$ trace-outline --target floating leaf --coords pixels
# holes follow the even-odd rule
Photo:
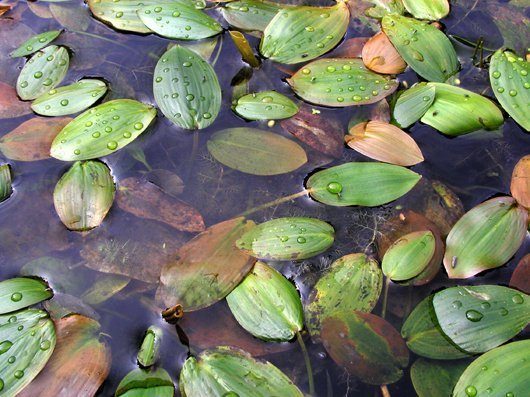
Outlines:
[[[511,179],[511,183],[510,190],[512,195],[519,204],[526,208],[530,208],[530,155],[526,155],[520,159],[514,168]]]
[[[401,330],[401,334],[406,341],[408,348],[415,353],[421,356],[438,360],[450,360],[464,358],[471,355],[460,349],[454,344],[444,335],[439,326],[432,305],[432,296],[429,296],[419,303],[410,314],[403,325]]]
[[[22,57],[35,53],[45,47],[56,38],[58,37],[61,32],[60,30],[54,30],[41,33],[32,37],[19,46],[19,47],[9,55],[13,58]]]
[[[359,124],[350,129],[349,134],[345,139],[348,146],[370,158],[381,161],[403,166],[409,166],[417,164],[424,160],[421,150],[412,137],[394,125],[378,121],[371,121]]]
[[[50,158],[50,148],[53,140],[59,133],[72,119],[68,117],[60,118],[45,118],[35,117],[24,122],[12,131],[4,135],[0,139],[0,150],[4,156],[10,159],[18,161],[33,161],[42,160]]]
[[[248,120],[274,120],[285,119],[294,116],[298,111],[298,106],[289,98],[275,91],[263,91],[261,92],[245,95],[238,99],[234,107],[235,112],[242,117]]]
[[[361,59],[351,58],[328,58],[314,61],[306,65],[287,80],[295,92],[303,99],[313,104],[335,107],[342,107],[375,103],[393,93],[397,87],[397,82],[386,77],[372,72],[365,67]]]
[[[4,201],[10,197],[13,191],[12,186],[12,180],[11,169],[9,164],[2,164],[0,167],[0,202]]]
[[[337,259],[331,266],[327,273],[318,280],[309,298],[309,302],[305,307],[306,325],[313,338],[319,338],[322,321],[338,312],[358,311],[371,312],[377,303],[382,289],[382,274],[377,262],[363,254],[350,254]]]
[[[450,6],[448,0],[402,0],[405,7],[408,12],[418,19],[429,20],[435,21],[443,18],[448,15],[450,10]]]
[[[7,84],[0,81],[0,119],[16,118],[27,114],[31,113],[31,110],[29,104],[20,100],[17,96],[16,90],[11,86]]]
[[[303,148],[293,141],[275,133],[251,128],[242,127],[228,129],[216,132],[207,142],[208,150],[217,161],[229,167],[245,173],[262,176],[283,174],[296,170],[307,162],[307,156]]]
[[[0,390],[4,396],[21,396],[20,392],[33,380],[46,364],[53,352],[56,342],[56,338],[54,325],[45,311],[32,309],[26,309],[15,313],[0,315],[0,368]]]
[[[72,314],[57,321],[57,346],[50,360],[44,369],[18,396],[23,397],[32,397],[36,396],[43,397],[74,396],[94,396],[109,373],[111,363],[110,348],[106,343],[100,341],[100,326],[97,321],[78,314]]]
[[[12,278],[0,282],[0,313],[3,314],[26,308],[30,306],[51,298],[53,296],[53,292],[45,282],[39,279],[27,278]]]
[[[445,268],[450,278],[469,278],[485,270],[496,268],[506,263],[515,253],[521,245],[526,234],[528,219],[528,214],[526,210],[518,205],[512,197],[498,197],[489,200],[477,206],[465,214],[455,225],[449,234],[446,241],[447,246],[444,261]]]
[[[236,240],[247,231],[253,229],[254,223],[243,218],[235,218],[212,226],[181,247],[176,256],[176,260],[166,264],[160,277],[160,283],[157,293],[157,299],[163,301],[168,308],[180,303],[185,311],[192,311],[207,307],[224,298],[246,275],[254,263],[252,258],[235,247]]]
[[[261,224],[247,231],[237,242],[237,247],[246,252],[259,259],[282,260],[300,260],[310,258],[319,254],[325,251],[333,244],[335,231],[332,226],[327,223],[317,219],[300,217],[288,217],[274,219]]]
[[[427,83],[418,83],[400,94],[394,106],[393,113],[393,117],[402,128],[406,128],[410,126],[420,119],[429,110],[435,99],[435,86]]]
[[[324,347],[335,362],[365,383],[380,385],[397,382],[403,375],[403,369],[408,366],[409,354],[405,343],[397,331],[385,320],[372,314],[358,311],[346,311],[327,318],[323,321],[321,335]]]
[[[502,106],[513,118],[518,123],[527,131],[530,131],[530,117],[528,113],[528,103],[530,103],[530,63],[510,51],[504,51],[500,50],[495,53],[491,59],[489,71],[492,88],[497,99]]]
[[[70,230],[83,231],[92,229],[100,225],[112,205],[114,199],[115,187],[113,179],[109,169],[105,164],[98,161],[87,161],[83,162],[76,162],[72,166],[61,178],[56,185],[54,192],[54,203],[56,211],[64,225]]]
[[[510,286],[526,293],[530,293],[530,254],[526,254],[520,261],[512,274],[509,284]]]
[[[433,26],[418,20],[394,14],[388,14],[383,17],[382,24],[382,28],[398,52],[412,69],[421,76],[427,80],[431,81],[444,82],[458,71],[460,65],[454,48],[452,44],[445,34]]]
[[[151,326],[147,330],[138,353],[137,358],[138,363],[143,367],[149,367],[155,364],[158,359],[162,335],[162,331],[159,327]]]
[[[232,1],[226,4],[221,10],[224,19],[231,25],[242,30],[259,31],[264,31],[267,26],[281,8],[282,9],[289,6],[277,2],[262,0],[242,0],[240,1]]]
[[[435,87],[435,100],[420,120],[447,135],[456,136],[482,129],[490,130],[494,130],[502,125],[504,120],[502,113],[498,107],[490,100],[476,93],[457,87],[441,83],[429,83],[427,84]]]
[[[468,366],[459,379],[453,391],[452,396],[457,397],[466,397],[487,395],[492,392],[499,396],[513,397],[526,395],[530,389],[530,379],[528,376],[530,369],[530,360],[528,360],[530,353],[530,340],[522,340],[505,345],[492,350],[479,357]]]
[[[174,384],[169,374],[162,368],[157,368],[148,370],[142,369],[135,369],[128,373],[120,382],[114,396],[117,397],[149,397],[153,396],[160,397],[174,397]]]
[[[75,83],[65,86],[50,90],[33,101],[31,108],[38,114],[49,116],[59,116],[73,114],[84,110],[89,107],[102,97],[107,91],[107,86],[105,82],[97,79],[82,79]]]
[[[448,288],[436,293],[433,298],[433,305],[436,316],[441,329],[448,338],[460,348],[471,353],[483,353],[509,340],[523,330],[530,320],[530,297],[523,293],[507,287],[492,285],[483,285],[481,286],[463,286]]]
[[[362,58],[365,65],[370,69],[378,73],[387,74],[398,74],[402,72],[406,69],[407,65],[403,59],[396,50],[384,32],[379,32],[367,41],[362,50]]]
[[[180,391],[183,396],[203,397],[220,396],[226,396],[230,395],[264,397],[272,396],[293,397],[302,397],[303,393],[295,386],[291,380],[276,367],[267,361],[259,361],[254,359],[247,353],[241,350],[223,346],[215,349],[202,352],[197,358],[193,357],[188,358],[184,364],[180,376]]]
[[[277,62],[291,64],[312,60],[324,54],[335,47],[342,39],[347,29],[350,17],[349,8],[345,2],[341,1],[332,7],[318,7],[302,6],[280,10],[265,28],[260,46],[260,51],[263,56]]]
[[[163,114],[179,127],[186,129],[202,129],[208,127],[216,118],[219,112],[221,104],[221,90],[217,76],[213,68],[197,54],[191,50],[177,45],[163,54],[157,64],[154,72],[153,89],[155,100]]]
[[[421,178],[421,176],[403,167],[381,163],[369,163],[352,162],[329,168],[313,174],[307,181],[307,188],[314,199],[327,205],[340,206],[347,206],[356,205],[374,207],[388,203],[402,196],[412,189]]]
[[[375,4],[374,6],[365,10],[366,15],[372,18],[381,19],[387,14],[397,14],[401,15],[405,13],[405,9],[401,0],[370,0],[367,2]]]
[[[65,76],[69,66],[69,57],[67,48],[50,45],[33,55],[27,62],[22,69],[18,77],[16,87],[17,92],[21,99],[26,100],[31,100],[36,98],[60,84]]]
[[[141,7],[138,11],[138,15],[141,20],[148,28],[164,37],[176,39],[191,40],[204,39],[216,35],[222,31],[221,25],[214,19],[205,13],[192,6],[187,6],[177,3],[158,3]]]
[[[467,361],[442,362],[420,358],[413,363],[410,370],[411,379],[418,397],[446,397],[452,395],[452,391],[458,380],[468,365]]]
[[[99,105],[79,115],[62,130],[53,141],[51,149],[51,156],[64,161],[85,160],[106,156],[127,145],[139,136],[149,125],[156,115],[156,108],[131,99],[117,99]]]

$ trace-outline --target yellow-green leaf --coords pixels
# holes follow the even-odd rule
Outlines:
[[[431,20],[433,21],[441,19],[448,15],[450,10],[450,6],[448,0],[402,0],[405,7],[408,12],[418,19]]]

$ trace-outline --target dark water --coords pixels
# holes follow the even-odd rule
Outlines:
[[[206,141],[215,131],[234,126],[269,128],[265,123],[242,121],[230,110],[231,80],[244,65],[227,34],[219,39],[212,56],[223,90],[223,109],[213,126],[199,132],[181,131],[160,114],[155,123],[130,146],[104,159],[117,179],[143,174],[148,168],[136,159],[142,152],[150,168],[170,170],[182,177],[187,187],[180,198],[196,207],[203,216],[207,226],[230,218],[254,206],[300,191],[307,175],[327,163],[313,153],[308,164],[295,172],[275,177],[245,175],[223,167],[210,157],[206,149]],[[18,276],[23,265],[46,256],[69,267],[68,274],[46,274],[52,286],[62,283],[65,276],[73,280],[77,298],[103,275],[86,267],[81,251],[93,250],[99,245],[120,241],[141,246],[153,241],[181,243],[193,237],[154,221],[137,219],[114,206],[102,226],[86,234],[67,232],[54,212],[51,196],[56,182],[71,164],[52,159],[35,162],[16,162],[1,158],[12,164],[15,194],[0,206],[0,279]],[[51,10],[45,2],[32,3],[32,12],[22,0],[8,16],[0,20],[0,81],[13,85],[24,62],[6,55],[32,34],[52,29],[65,28],[58,41],[72,49],[71,66],[63,85],[87,76],[102,77],[111,83],[111,91],[104,100],[126,97],[154,104],[152,92],[152,73],[158,58],[171,41],[157,36],[120,33],[91,18],[88,9],[78,2],[56,3]],[[152,303],[156,286],[133,279],[123,290],[104,303],[91,308],[76,301],[78,311],[98,317],[112,350],[112,371],[97,395],[112,396],[121,377],[136,366],[136,353],[147,326],[157,324],[165,329],[163,352],[160,363],[177,382],[181,365],[189,353],[186,338],[193,344],[197,329],[208,329],[210,346],[218,344],[224,332],[239,332],[241,346],[250,344],[283,370],[305,391],[307,382],[302,356],[296,343],[267,347],[241,332],[227,314],[225,303],[221,302],[202,314],[195,314],[193,326],[184,320],[179,329],[163,322]],[[477,133],[451,140],[431,128],[418,123],[408,130],[421,148],[426,161],[413,168],[425,179],[442,181],[457,194],[467,210],[493,195],[509,193],[510,172],[519,158],[530,152],[530,136],[508,118],[500,131]],[[302,215],[316,217],[333,224],[337,232],[337,240],[331,251],[302,263],[281,263],[273,264],[287,276],[293,278],[304,296],[323,270],[335,259],[347,253],[375,251],[371,241],[381,223],[396,213],[395,205],[374,209],[328,207],[304,198],[251,215],[257,223],[274,217]],[[513,31],[494,24],[495,19],[510,18],[519,27],[514,12],[524,21],[524,2],[490,1],[486,2],[454,1],[452,15],[444,22],[449,32],[472,41],[484,37],[486,47],[497,48],[504,41],[526,43],[528,37],[509,37]],[[328,358],[320,345],[310,345],[318,396],[376,396],[377,388],[364,385],[349,377]],[[391,287],[388,319],[399,329],[411,306],[434,290],[456,284],[441,271],[436,280],[424,287]],[[472,64],[473,48],[455,42],[463,67],[460,77],[462,87],[491,96],[486,70]],[[250,90],[274,89],[291,96],[290,88],[282,81],[287,76],[269,62],[265,62],[250,81]],[[467,281],[474,283],[506,284],[516,263],[530,248],[528,237],[518,253],[506,266]],[[359,111],[353,108],[336,109],[319,108],[324,117],[336,120],[346,129],[349,119]],[[347,37],[370,36],[376,23],[363,18],[353,21]],[[402,380],[389,388],[393,397],[414,396],[407,371]],[[34,115],[0,121],[0,133],[5,134]],[[361,155],[345,147],[342,159],[330,164],[367,160]],[[414,208],[422,194],[413,194],[399,202],[404,207]],[[412,84],[418,79],[412,71],[399,76],[400,81]],[[281,127],[277,124],[271,130],[284,135]],[[502,7],[509,7],[510,12],[501,13]]]

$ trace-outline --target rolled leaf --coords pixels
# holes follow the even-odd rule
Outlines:
[[[349,134],[345,139],[348,146],[370,158],[381,161],[397,165],[406,166],[411,166],[422,162],[424,158],[420,149],[412,137],[394,125],[378,121],[372,121],[359,124],[350,129]]]
[[[530,340],[523,340],[510,343],[492,350],[479,357],[468,366],[460,377],[453,391],[452,396],[457,397],[461,397],[480,396],[495,393],[494,395],[510,397],[514,396],[523,396],[527,394],[530,389],[530,379],[527,374],[530,370],[530,360],[528,360],[530,353]]]
[[[31,100],[36,98],[52,89],[59,84],[60,84],[65,76],[69,66],[69,56],[67,48],[50,45],[33,55],[26,63],[21,71],[17,80],[16,89],[20,98],[24,100]]]
[[[377,262],[363,254],[350,254],[342,257],[335,261],[327,272],[316,283],[310,295],[308,303],[305,308],[306,325],[313,338],[319,340],[322,322],[327,318],[332,316],[337,312],[357,311],[370,312],[378,302],[382,287],[382,274]]]
[[[114,396],[117,397],[149,397],[153,396],[160,397],[174,397],[174,384],[169,374],[162,368],[157,368],[148,370],[142,369],[135,369],[128,373],[120,382]]]
[[[449,234],[446,241],[447,248],[444,258],[444,266],[450,278],[469,278],[485,270],[496,268],[506,263],[520,247],[526,234],[528,219],[528,212],[522,207],[518,206],[514,199],[510,197],[498,197],[489,200],[477,206],[465,214],[455,225]]]
[[[374,207],[388,203],[404,195],[412,189],[422,176],[402,167],[388,164],[369,162],[365,163],[351,162],[320,171],[312,175],[307,182],[307,188],[314,199],[324,204],[336,206],[349,206],[354,205]]]
[[[468,365],[468,361],[463,360],[459,361],[443,362],[420,358],[413,363],[410,370],[411,379],[415,390],[419,397],[444,397],[451,396],[454,387],[462,374]]]
[[[398,74],[402,72],[406,69],[407,65],[389,40],[385,33],[379,31],[376,35],[369,39],[362,49],[362,58],[364,63],[369,69],[381,74]]]
[[[197,358],[191,357],[186,360],[181,371],[179,385],[182,396],[202,397],[221,396],[227,396],[231,393],[240,396],[266,397],[271,396],[294,397],[303,397],[303,393],[295,386],[291,380],[276,367],[267,361],[258,361],[242,350],[228,347],[219,347],[213,350],[205,350]]]
[[[45,47],[51,42],[57,38],[61,32],[60,30],[54,30],[50,31],[47,31],[36,35],[27,40],[9,55],[13,58],[22,57],[33,54],[35,52],[40,50]]]
[[[149,367],[155,364],[158,359],[160,352],[160,348],[162,335],[162,331],[159,327],[151,326],[147,330],[137,355],[137,360],[139,364],[143,367]]]
[[[182,46],[176,45],[161,56],[155,68],[153,83],[153,89],[155,100],[163,114],[179,127],[186,129],[203,129],[213,123],[219,112],[221,104],[221,90],[217,76],[213,68],[196,53]]]
[[[53,296],[53,292],[47,283],[40,279],[26,278],[12,278],[1,282],[0,283],[0,314],[4,314],[25,308],[51,298]]]
[[[267,26],[275,16],[279,10],[289,6],[278,2],[263,0],[242,0],[228,2],[221,10],[224,19],[231,25],[242,30],[259,31],[264,31]]]
[[[310,258],[319,254],[327,250],[333,244],[335,231],[332,226],[327,223],[317,219],[300,217],[286,217],[284,218],[277,218],[261,224],[247,231],[236,243],[237,247],[247,253],[259,259],[282,260],[300,260]]]
[[[405,7],[408,12],[418,19],[429,20],[435,21],[443,18],[448,15],[450,10],[450,6],[448,0],[402,0]]]
[[[393,113],[393,117],[402,128],[407,128],[422,118],[425,113],[429,110],[435,99],[435,86],[427,83],[418,83],[400,94],[394,106]]]
[[[51,149],[51,156],[64,161],[85,160],[106,156],[126,146],[140,135],[149,125],[156,115],[156,108],[131,99],[118,99],[106,102],[79,115],[62,130],[53,141]]]
[[[436,293],[433,298],[433,305],[437,320],[443,333],[456,345],[467,352],[474,353],[483,353],[509,340],[522,331],[530,321],[530,296],[516,290],[502,286],[490,285],[482,285],[480,286],[463,286],[448,288]]]
[[[384,16],[382,23],[382,28],[398,52],[412,69],[422,77],[429,81],[444,82],[458,71],[460,65],[454,48],[451,42],[446,35],[435,27],[415,19],[402,16],[395,14],[389,14]]]
[[[295,142],[275,133],[256,129],[242,127],[223,130],[214,134],[207,143],[208,150],[217,161],[229,167],[248,174],[265,176],[282,174],[294,171],[299,168],[307,162],[307,156],[303,148]]]
[[[12,186],[12,180],[11,169],[9,164],[2,164],[0,167],[0,202],[4,201],[10,197],[13,191]]]
[[[53,89],[35,99],[31,106],[35,113],[47,116],[59,116],[73,114],[85,110],[101,98],[107,91],[107,86],[105,82],[97,79],[83,79],[70,85]]]
[[[298,106],[289,98],[275,91],[262,91],[264,92],[255,93],[242,96],[237,101],[234,107],[235,112],[242,117],[248,120],[274,120],[285,119],[294,116],[298,111]]]
[[[276,270],[262,262],[257,261],[252,270],[245,278],[226,298],[231,311],[238,322],[242,327],[254,336],[263,340],[288,341],[294,338],[303,328],[303,310],[299,294],[294,285]]]
[[[291,64],[312,60],[324,54],[334,48],[342,39],[347,29],[350,17],[349,8],[345,2],[341,1],[331,7],[320,7],[302,6],[280,10],[265,28],[260,46],[260,51],[263,56],[277,62]]]
[[[295,92],[303,99],[313,104],[335,107],[341,107],[370,104],[377,102],[391,94],[397,87],[396,81],[368,70],[364,65],[361,59],[353,58],[328,58],[314,61],[306,65],[287,80]]]
[[[518,123],[527,131],[530,131],[530,116],[528,110],[528,103],[530,103],[530,63],[514,53],[510,51],[504,51],[501,49],[496,52],[491,59],[489,70],[490,79],[493,91],[497,99],[501,105],[513,118]]]
[[[76,162],[61,178],[57,184],[54,191],[54,203],[56,211],[64,225],[70,230],[81,231],[89,230],[100,225],[112,205],[114,199],[115,187],[113,179],[109,169],[105,164],[98,161],[87,161],[85,162]]]
[[[522,157],[515,166],[512,173],[510,190],[512,195],[519,204],[526,208],[530,208],[530,155],[525,155],[527,156]]]

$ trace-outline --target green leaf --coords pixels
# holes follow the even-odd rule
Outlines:
[[[482,396],[491,394],[497,396],[515,397],[527,395],[530,388],[530,378],[528,374],[530,370],[530,340],[523,340],[521,341],[513,342],[490,351],[479,357],[468,366],[459,379],[453,391],[452,397],[461,397]]]
[[[422,176],[403,167],[389,164],[372,162],[352,162],[326,169],[313,174],[307,181],[307,188],[314,199],[324,204],[336,206],[349,206],[354,205],[374,207],[388,203],[401,197],[411,190],[420,180]]]
[[[109,274],[101,273],[103,274],[98,274],[95,280],[88,289],[84,291],[81,297],[83,302],[91,306],[96,306],[108,300],[125,288],[130,283],[131,279],[122,275],[114,274]]]
[[[150,326],[146,332],[140,348],[137,355],[137,360],[139,364],[143,367],[149,367],[155,364],[158,359],[160,349],[162,334],[162,329],[156,326]]]
[[[89,107],[101,98],[107,91],[107,86],[105,82],[97,79],[82,79],[75,83],[65,86],[53,89],[43,94],[33,101],[31,108],[38,114],[48,116],[61,116],[76,113],[84,110]]]
[[[269,341],[291,341],[303,327],[303,310],[299,294],[294,285],[276,270],[262,262],[257,261],[252,270],[245,278],[226,298],[231,311],[240,325],[255,337]]]
[[[68,51],[63,47],[59,47],[54,45],[50,45],[33,55],[27,62],[22,69],[18,77],[16,87],[17,93],[22,100],[32,100],[49,91],[62,82],[65,76],[69,66],[69,58]]]
[[[450,10],[450,6],[448,0],[402,0],[405,7],[408,12],[418,19],[430,20],[435,21],[443,18],[448,15]]]
[[[410,350],[419,355],[425,357],[438,360],[450,360],[464,358],[471,355],[460,349],[447,338],[442,332],[438,324],[432,305],[432,296],[429,296],[419,303],[410,314],[403,325],[401,330],[401,334],[405,340]]]
[[[53,296],[53,292],[50,288],[47,283],[39,279],[27,278],[13,278],[0,282],[0,314],[4,314],[25,308],[51,298]]]
[[[492,101],[476,93],[457,87],[441,83],[428,83],[428,85],[435,87],[435,100],[428,110],[420,120],[447,135],[453,136],[457,136],[482,129],[491,130],[495,130],[503,124],[504,119],[501,111]]]
[[[303,393],[295,386],[291,380],[276,367],[267,361],[258,361],[245,352],[235,348],[221,346],[215,349],[203,351],[197,358],[193,357],[188,358],[182,368],[179,385],[182,395],[190,397],[239,396],[268,397],[272,396],[291,397],[303,397]]]
[[[253,31],[264,31],[267,26],[281,8],[282,9],[289,6],[275,2],[264,0],[243,0],[241,1],[232,1],[226,4],[221,10],[224,19],[231,25],[239,29]]]
[[[452,395],[453,389],[461,375],[467,367],[468,362],[463,360],[459,361],[442,362],[420,358],[413,363],[410,370],[411,379],[418,397],[447,397]]]
[[[0,167],[0,202],[4,201],[10,197],[13,191],[12,186],[12,180],[11,169],[9,164],[2,164]]]
[[[306,325],[313,338],[319,339],[322,321],[338,312],[357,311],[371,312],[377,303],[381,292],[383,276],[377,262],[363,254],[350,254],[342,257],[333,262],[329,270],[316,283],[310,295],[308,303],[305,308]]]
[[[512,197],[498,197],[489,200],[477,206],[465,214],[453,227],[446,240],[446,250],[444,258],[444,266],[450,278],[469,278],[485,270],[496,268],[503,265],[514,255],[521,245],[527,233],[528,213],[523,207],[519,206]]]
[[[61,32],[60,30],[54,30],[41,33],[34,36],[27,40],[9,55],[13,58],[26,56],[32,54],[37,51],[45,47],[51,42],[57,38]]]
[[[441,329],[448,338],[460,348],[471,353],[480,353],[485,352],[506,342],[523,330],[530,320],[530,297],[522,292],[506,287],[494,285],[483,285],[481,286],[461,286],[449,288],[436,293],[433,298],[433,307]]]
[[[403,375],[403,370],[408,366],[409,354],[405,342],[391,324],[379,317],[372,314],[358,311],[348,311],[337,313],[331,317],[326,318],[323,322],[321,335],[324,347],[335,362],[365,383],[379,385],[393,383],[399,380]]]
[[[393,108],[393,117],[402,128],[407,128],[417,121],[426,113],[433,103],[435,99],[435,87],[426,83],[419,83],[400,94]]]
[[[43,368],[53,352],[56,342],[55,328],[47,313],[41,310],[27,309],[15,313],[0,315],[0,361],[0,392],[6,396],[15,396],[34,379]]]
[[[278,134],[262,130],[243,127],[228,129],[216,132],[207,142],[208,150],[217,161],[229,167],[245,173],[264,176],[271,175],[277,175],[291,172],[299,168],[307,162],[307,156],[303,148],[295,142]]]
[[[317,60],[306,65],[287,80],[295,92],[303,99],[313,104],[335,107],[341,107],[370,104],[377,102],[394,92],[398,85],[396,81],[388,77],[377,74],[366,68],[361,59],[353,58],[329,58]]]
[[[207,14],[199,10],[192,6],[187,6],[177,3],[158,3],[141,7],[138,11],[138,15],[141,20],[148,28],[164,37],[176,39],[189,40],[196,40],[210,37],[222,32],[222,27],[218,22]]]
[[[350,17],[349,9],[346,3],[342,1],[331,7],[319,7],[301,6],[280,10],[265,28],[260,46],[260,51],[263,56],[277,62],[291,64],[312,60],[324,54],[334,48],[342,39],[347,29]]]
[[[173,397],[174,395],[174,384],[169,374],[162,368],[158,368],[149,370],[141,369],[135,369],[128,373],[120,382],[114,396],[117,397]]]
[[[263,91],[261,92],[245,95],[239,98],[236,103],[234,109],[235,112],[242,117],[248,120],[276,120],[285,119],[293,116],[298,113],[299,109],[297,105],[289,98],[275,91]]]
[[[530,63],[510,51],[499,50],[493,56],[490,63],[489,72],[492,89],[497,99],[502,106],[513,118],[518,123],[527,131],[530,131],[530,116],[528,110],[528,105],[530,102]]]
[[[369,0],[368,3],[373,3],[374,6],[365,10],[366,15],[372,18],[381,19],[387,14],[392,14],[396,13],[401,15],[405,13],[405,9],[403,5],[402,0]]]
[[[118,99],[106,102],[84,112],[64,127],[54,140],[51,147],[51,156],[63,161],[86,160],[106,156],[127,145],[139,136],[149,125],[156,115],[156,108],[131,99]]]
[[[460,65],[454,48],[452,44],[445,34],[435,27],[430,25],[425,22],[395,14],[384,15],[382,22],[382,28],[399,53],[411,68],[422,77],[430,81],[444,82],[458,71]]]
[[[163,114],[179,127],[192,130],[205,128],[212,124],[219,112],[221,104],[221,90],[217,76],[213,68],[195,52],[184,47],[177,45],[162,55],[155,68],[153,83],[153,89],[155,100]]]
[[[78,161],[63,175],[56,185],[53,196],[55,208],[61,220],[66,227],[71,230],[82,231],[89,230],[100,225],[112,205],[114,199],[115,189],[114,181],[109,169],[104,163],[97,161]]]
[[[237,247],[246,252],[259,259],[282,260],[300,260],[310,258],[319,254],[327,250],[333,244],[335,231],[332,226],[327,223],[317,219],[300,217],[286,217],[271,220],[261,224],[247,231],[236,243]]]
[[[400,238],[391,245],[386,252],[383,258],[382,265],[382,271],[387,277],[394,281],[405,281],[415,277],[425,270],[433,258],[435,251],[435,239],[432,231],[421,231],[408,234]]]

